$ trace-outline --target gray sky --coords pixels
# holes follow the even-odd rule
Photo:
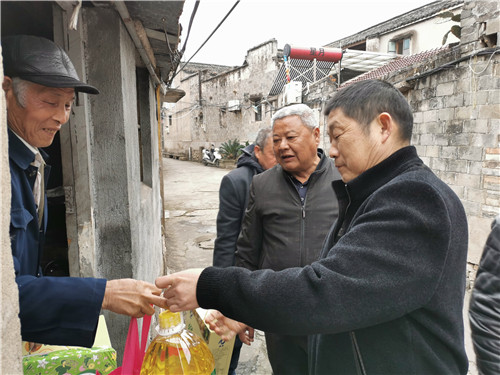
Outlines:
[[[247,50],[273,38],[278,41],[278,48],[282,48],[286,44],[305,47],[319,47],[348,36],[432,2],[428,0],[406,0],[368,1],[352,0],[348,1],[322,0],[242,0],[212,37],[191,61],[233,66],[242,64],[246,55]],[[182,61],[186,61],[192,56],[236,2],[236,0],[201,0],[194,21]],[[186,38],[190,17],[196,0],[186,0],[180,22],[183,28],[180,47],[182,47]]]

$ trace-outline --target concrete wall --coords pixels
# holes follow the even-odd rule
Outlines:
[[[253,142],[259,129],[270,125],[272,110],[270,104],[263,101],[267,96],[278,71],[279,66],[276,59],[277,51],[277,40],[271,40],[248,51],[244,65],[212,78],[201,78],[201,91],[202,99],[200,107],[199,94],[199,86],[200,78],[198,74],[192,74],[186,77],[181,76],[177,82],[178,86],[186,92],[186,96],[166,114],[173,116],[173,123],[165,137],[164,147],[166,152],[188,155],[188,149],[191,147],[194,160],[200,157],[200,148],[207,147],[213,142],[217,148],[224,142],[236,138],[242,143]],[[256,122],[255,113],[251,105],[261,101],[262,120]],[[228,107],[229,100],[238,100],[240,104],[238,111],[231,111]]]
[[[150,138],[149,142],[140,142],[138,127],[136,72],[137,57],[135,47],[117,12],[113,9],[85,8],[84,15],[87,27],[87,56],[89,81],[100,89],[100,95],[90,98],[92,120],[93,126],[91,130],[92,181],[95,193],[93,211],[95,225],[97,276],[110,279],[131,277],[152,282],[155,278],[163,273],[163,253],[161,233],[161,200],[159,182],[158,134],[156,124],[154,91],[148,77],[145,88],[150,93],[142,103],[142,117],[150,115],[141,138]],[[129,318],[108,312],[106,317],[113,346],[120,354],[124,347]],[[149,170],[142,174],[148,176],[147,184],[141,181],[141,161]],[[143,102],[149,99],[152,104],[145,107]],[[141,160],[140,150],[146,154]]]
[[[481,41],[484,34],[499,33],[499,3],[490,1],[466,1],[462,11],[462,34],[461,43],[450,51],[418,65],[414,65],[386,75],[382,78],[398,86],[406,86],[406,95],[414,113],[414,132],[412,140],[424,162],[458,194],[466,210],[469,226],[469,287],[475,276],[475,271],[487,237],[492,219],[500,212],[500,85],[499,53],[486,52],[482,55],[477,53],[485,50],[485,44]],[[305,97],[305,101],[314,102],[317,108],[323,109],[326,101],[335,94],[335,86],[324,80],[309,88],[311,94]],[[325,119],[323,115],[321,121],[322,131],[325,136]],[[323,145],[328,146],[328,139],[323,137]],[[419,74],[421,79],[407,80]]]
[[[18,289],[15,280],[14,268],[10,243],[9,229],[10,223],[10,212],[11,190],[10,178],[5,177],[10,176],[8,152],[7,137],[7,131],[6,108],[5,97],[2,92],[0,99],[0,124],[2,135],[0,138],[0,173],[3,177],[0,183],[0,287],[1,291],[0,302],[0,318],[1,326],[0,351],[0,374],[22,374],[21,338],[20,333],[20,322],[18,316],[19,311],[18,294]],[[3,82],[3,66],[0,62],[0,81]]]

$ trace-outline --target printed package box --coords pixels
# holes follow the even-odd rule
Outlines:
[[[92,348],[69,346],[64,346],[44,345],[26,342],[23,342],[23,375],[69,374],[71,375],[94,374],[107,375],[117,367],[116,358],[116,352],[111,345],[104,317],[100,315],[95,341]]]
[[[200,337],[205,340],[214,358],[216,374],[227,374],[228,372],[235,339],[226,342],[218,335],[210,329],[204,320],[209,310],[198,308],[195,310],[185,312],[185,320],[186,328]]]

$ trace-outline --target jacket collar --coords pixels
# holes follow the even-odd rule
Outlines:
[[[8,130],[9,154],[10,159],[23,170],[26,170],[35,159],[35,155],[22,141],[9,127]],[[41,154],[44,160],[47,160],[48,156],[41,148],[38,149]]]
[[[346,189],[349,191],[351,199],[364,201],[368,196],[394,178],[402,173],[403,170],[407,169],[410,164],[417,162],[423,165],[423,163],[418,156],[414,146],[407,146],[400,149],[378,164],[369,169],[354,179],[347,183],[340,181],[335,181],[332,183],[339,198],[345,196]]]
[[[323,170],[327,167],[326,160],[330,159],[325,153],[323,149],[319,148],[317,150],[317,154],[320,159],[320,160],[315,170],[315,171],[312,172],[310,177],[308,178],[310,179],[312,175],[317,173]],[[279,163],[273,168],[276,168],[286,175],[291,176],[291,174],[287,172],[283,169]]]

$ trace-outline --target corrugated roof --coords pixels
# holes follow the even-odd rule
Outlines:
[[[371,79],[379,79],[391,73],[401,70],[405,69],[415,64],[420,63],[429,59],[434,56],[443,52],[450,49],[449,45],[442,47],[426,51],[413,55],[403,56],[377,68],[373,70],[369,71],[341,84],[341,88],[349,85],[355,82]]]
[[[363,51],[353,50],[346,50],[343,54],[341,62],[342,68],[362,72],[370,71],[384,65],[389,61],[397,59],[399,55]],[[290,76],[292,81],[302,81],[304,89],[308,83],[314,83],[330,75],[335,63],[321,60],[316,62],[316,73],[314,70],[314,62],[309,60],[295,59],[290,59]],[[285,84],[287,83],[286,78],[286,69],[284,64],[282,64],[268,96],[278,95],[282,91]]]

